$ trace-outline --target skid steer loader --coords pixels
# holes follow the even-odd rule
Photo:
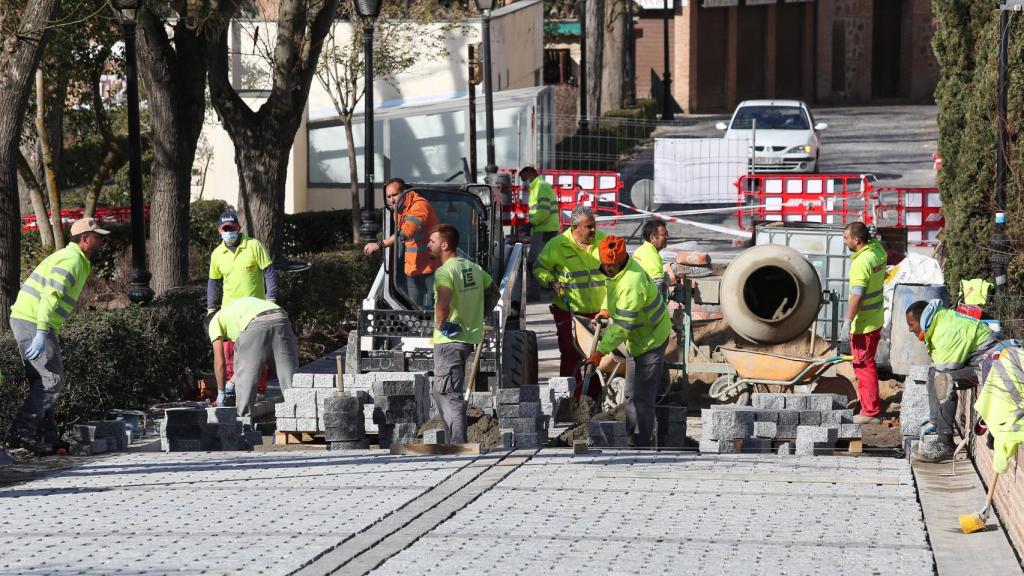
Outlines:
[[[477,392],[537,383],[537,342],[535,333],[526,330],[526,302],[527,246],[517,241],[502,225],[502,205],[510,200],[511,193],[506,176],[502,185],[445,183],[412,184],[408,187],[427,199],[435,211],[440,222],[454,225],[460,232],[459,255],[475,262],[490,274],[497,285],[501,296],[492,317],[485,318],[485,325],[493,328],[486,332],[474,386]],[[350,333],[346,353],[345,372],[351,374],[385,371],[409,371],[433,373],[433,351],[431,340],[434,324],[434,309],[414,302],[405,286],[403,242],[399,241],[391,248],[385,248],[384,261],[358,314],[358,329]],[[390,208],[385,211],[383,231],[386,238],[396,230],[396,214]]]

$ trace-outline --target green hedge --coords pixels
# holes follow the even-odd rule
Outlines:
[[[650,137],[657,125],[657,103],[653,100],[643,99],[637,101],[637,106],[629,108],[614,110],[604,113],[599,120],[589,122],[587,134],[579,133],[564,139],[556,145],[556,159],[555,164],[557,169],[587,170],[614,170],[618,167],[620,157],[633,150],[636,146]]]

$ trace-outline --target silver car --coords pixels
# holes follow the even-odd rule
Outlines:
[[[719,122],[715,127],[726,132],[725,139],[746,140],[752,143],[748,149],[750,153],[749,172],[785,172],[808,173],[818,172],[821,148],[818,133],[828,128],[826,123],[815,124],[812,114],[804,102],[795,100],[753,100],[742,102],[738,105],[729,124]]]

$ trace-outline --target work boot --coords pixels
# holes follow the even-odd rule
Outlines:
[[[853,423],[858,424],[879,424],[882,422],[878,417],[862,415],[863,414],[858,414],[853,417]]]
[[[955,447],[951,436],[947,435],[942,435],[931,434],[922,436],[920,441],[912,453],[913,460],[926,463],[937,463],[950,460],[952,458]]]
[[[7,443],[9,447],[18,448],[22,448],[31,452],[37,456],[45,456],[55,454],[55,448],[50,444],[33,437],[12,433],[7,439]]]
[[[0,448],[0,466],[5,466],[15,463],[16,459],[12,453],[6,449]]]

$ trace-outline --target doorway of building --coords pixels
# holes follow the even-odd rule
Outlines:
[[[901,96],[901,80],[903,0],[874,0],[872,50],[872,99],[897,98]]]

